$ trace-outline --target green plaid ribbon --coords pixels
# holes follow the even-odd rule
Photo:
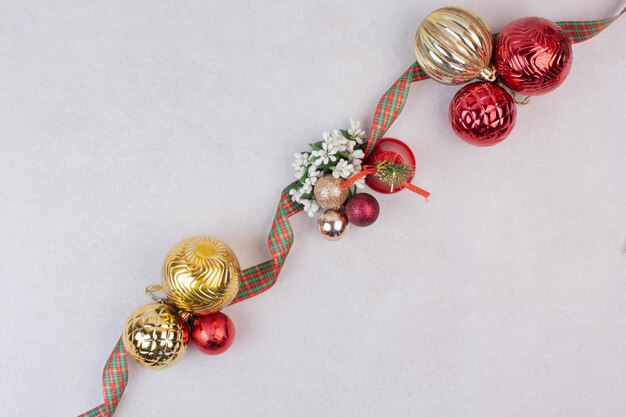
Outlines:
[[[246,269],[242,273],[241,287],[233,304],[255,296],[270,289],[275,283],[295,238],[288,218],[303,210],[301,205],[292,201],[288,192],[297,184],[294,182],[286,187],[282,192],[267,242],[272,258],[262,263]],[[428,77],[415,61],[386,92],[379,101],[373,119],[365,154],[370,153],[379,139],[381,139],[402,111],[409,93],[409,88],[412,83],[425,79]],[[109,417],[113,415],[128,382],[128,358],[120,339],[105,365],[102,376],[102,386],[104,401],[101,405],[80,415],[79,417]],[[593,21],[567,21],[558,23],[564,30],[573,44],[588,40],[602,31],[626,12],[626,7],[617,15],[609,18]]]

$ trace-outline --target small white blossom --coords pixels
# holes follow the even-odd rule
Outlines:
[[[339,151],[337,152],[342,152],[346,151],[347,148],[348,150],[349,143],[353,141],[351,141],[344,137],[342,133],[339,130],[335,129],[332,133],[328,141],[332,143],[334,147]]]
[[[317,202],[313,200],[302,200],[302,204],[305,212],[310,216],[308,217],[313,217],[318,210],[319,210],[319,206]]]
[[[348,133],[353,137],[354,137],[358,144],[362,144],[363,140],[366,136],[365,132],[361,127],[360,121],[355,121],[354,119],[350,119],[350,122],[351,126],[349,130],[348,128]]]
[[[337,163],[336,167],[333,171],[332,173],[333,177],[338,178],[340,177],[344,178],[348,178],[351,174],[355,172],[354,166],[351,164],[349,164],[347,160],[343,159]]]
[[[311,178],[307,178],[301,188],[301,193],[304,194],[308,194],[312,192],[314,183]],[[316,177],[315,180],[317,179]]]
[[[301,189],[296,188],[292,188],[289,192],[289,193],[291,196],[291,200],[294,202],[300,203],[301,201],[302,192]]]
[[[312,185],[315,185],[317,179],[323,175],[322,171],[317,170],[318,167],[316,165],[312,164],[308,169],[308,178],[311,182]]]
[[[309,161],[310,155],[307,153],[295,153],[295,161],[291,164],[295,171],[294,175],[297,179],[301,178],[306,171],[308,164],[309,166]]]
[[[353,184],[359,189],[363,189],[365,186],[365,178],[360,178]]]
[[[333,162],[337,160],[336,154],[337,150],[333,145],[323,141],[322,145],[322,149],[313,151],[312,155],[318,158],[315,161],[315,165],[328,164],[330,160]]]
[[[352,150],[350,154],[350,158],[357,159],[363,159],[365,155],[364,154],[363,150],[359,149],[354,149],[356,150]]]

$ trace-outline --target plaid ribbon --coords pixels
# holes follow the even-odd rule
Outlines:
[[[289,218],[304,209],[301,205],[292,201],[288,192],[298,183],[294,182],[286,187],[282,192],[267,242],[272,259],[246,269],[242,273],[240,288],[233,304],[255,296],[270,289],[276,281],[293,243],[294,237]],[[415,61],[379,100],[373,119],[365,154],[369,154],[400,114],[404,106],[412,83],[429,78]],[[112,417],[128,382],[128,358],[120,339],[105,365],[102,376],[103,404],[77,417]],[[609,18],[593,21],[570,21],[558,22],[573,44],[585,41],[597,35],[626,12],[625,8],[617,15]]]

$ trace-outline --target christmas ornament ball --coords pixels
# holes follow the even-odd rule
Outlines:
[[[194,317],[192,324],[192,330],[191,335],[194,345],[202,352],[209,355],[217,355],[226,351],[231,345],[235,336],[235,328],[231,319],[226,315],[221,312],[217,312],[209,315]]]
[[[349,192],[347,188],[342,188],[341,185],[345,180],[341,178],[336,178],[331,174],[326,174],[316,180],[313,191],[314,193],[315,199],[321,207],[326,209],[331,208],[337,208],[343,204],[346,200]]]
[[[516,117],[516,107],[512,97],[506,90],[494,84],[486,82],[476,82],[467,85],[458,91],[451,101],[449,109],[449,120],[454,131],[467,143],[478,146],[491,146],[501,142],[507,137],[515,125]]]
[[[553,90],[564,82],[571,68],[572,62],[572,49],[570,41],[562,28],[554,22],[538,17],[526,17],[514,21],[505,27],[496,39],[495,62],[500,78],[505,85],[515,92],[530,96],[544,94]]]
[[[330,241],[335,241],[341,239],[349,227],[349,221],[345,213],[339,209],[332,209],[332,208],[324,211],[318,219],[318,229],[323,238]]]
[[[136,309],[127,320],[122,336],[123,344],[130,357],[143,367],[154,369],[165,369],[173,365],[183,357],[188,347],[189,335],[187,325],[181,317],[173,308],[161,303],[152,303]]]
[[[380,211],[380,207],[378,202],[375,197],[367,193],[359,193],[350,198],[345,205],[345,212],[350,223],[360,227],[367,227],[374,223],[378,218]]]
[[[239,289],[241,272],[238,260],[231,248],[223,242],[215,238],[203,236],[195,236],[182,241],[172,248],[165,258],[162,269],[162,286],[169,300],[173,302],[177,308],[195,315],[200,315],[213,313],[225,307],[233,301]]]
[[[496,80],[494,70],[488,65],[491,59],[493,44],[493,39],[491,31],[485,21],[478,15],[470,10],[463,7],[445,7],[437,10],[427,16],[419,26],[415,36],[414,49],[418,63],[427,75],[436,81],[446,84],[459,84],[467,82],[478,77],[490,81]]]
[[[416,161],[413,153],[406,143],[400,140],[393,138],[383,138],[377,142],[372,151],[364,161],[364,165],[376,165],[385,161],[389,161],[398,164],[406,164],[415,167]],[[392,187],[392,185],[382,180],[375,175],[368,175],[365,180],[366,184],[375,191],[386,194],[395,193],[404,189],[404,186],[398,186]],[[412,173],[409,179],[410,181],[414,174]]]

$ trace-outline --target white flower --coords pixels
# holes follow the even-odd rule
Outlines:
[[[313,182],[311,178],[307,178],[301,188],[301,193],[304,194],[308,194],[312,192],[313,190],[314,180]],[[315,176],[315,180],[317,179]]]
[[[351,126],[349,130],[348,128],[348,132],[351,136],[355,138],[355,139],[358,144],[362,144],[363,140],[366,136],[365,132],[361,127],[360,121],[355,121],[354,119],[350,119],[350,122]]]
[[[351,174],[355,172],[354,166],[351,164],[349,164],[347,160],[343,159],[341,159],[337,164],[335,169],[334,169],[332,173],[333,177],[337,178],[341,177],[344,178],[348,178]]]
[[[296,178],[301,178],[305,172],[309,163],[309,159],[310,155],[307,153],[295,153],[295,161],[291,165],[296,170],[294,174]]]
[[[317,202],[313,200],[302,200],[302,204],[304,208],[304,209],[310,217],[313,217],[318,210],[319,210],[319,206]]]
[[[298,188],[292,188],[289,192],[289,193],[291,196],[291,200],[294,202],[300,203],[302,194],[302,190]]]
[[[350,154],[350,158],[359,159],[363,159],[365,155],[364,154],[363,150],[359,149],[355,149],[357,150],[352,150]]]
[[[323,172],[318,170],[316,165],[312,164],[308,169],[308,178],[306,179],[310,180],[311,184],[315,186],[317,179],[323,175]]]
[[[337,158],[335,155],[337,153],[337,149],[330,143],[326,141],[322,143],[322,149],[313,151],[312,155],[318,158],[315,161],[315,165],[328,164],[329,161],[335,162]]]
[[[365,178],[360,178],[353,184],[359,189],[363,189],[365,185]]]
[[[328,142],[332,143],[334,147],[339,151],[337,152],[342,152],[346,151],[347,148],[348,150],[349,143],[350,141],[346,138],[343,135],[339,130],[335,129],[330,136],[328,140]]]

